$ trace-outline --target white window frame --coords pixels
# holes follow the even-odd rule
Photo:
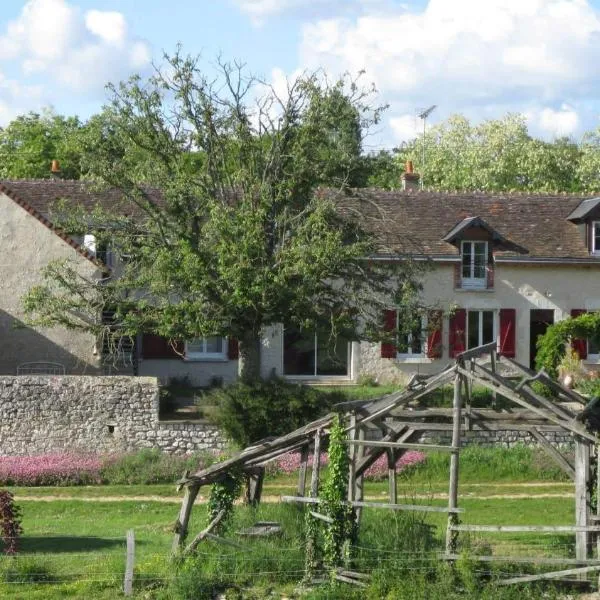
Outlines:
[[[428,333],[427,328],[427,315],[421,315],[421,352],[417,353],[412,351],[413,333],[407,333],[408,352],[397,352],[397,358],[400,359],[423,358],[427,357],[428,352],[427,351]],[[400,334],[399,330],[400,324],[400,311],[396,310],[396,322],[395,329],[398,337]]]
[[[469,350],[469,313],[474,312],[479,313],[478,322],[478,346],[483,345],[482,337],[483,331],[483,312],[491,312],[492,314],[493,329],[492,336],[492,341],[497,341],[498,337],[499,326],[498,322],[499,316],[499,311],[495,309],[483,308],[479,309],[473,308],[475,309],[467,309],[466,319],[465,344],[466,349]]]
[[[204,361],[208,360],[219,361],[227,360],[228,356],[228,340],[224,337],[221,338],[221,352],[211,352],[207,351],[207,340],[213,337],[219,337],[217,336],[208,336],[190,340],[185,342],[185,349],[184,356],[185,360],[194,361]],[[199,346],[201,344],[203,349],[199,350],[190,347],[194,346]]]
[[[600,229],[600,221],[591,221],[591,254],[600,255],[600,247],[596,247],[596,228]],[[600,230],[599,235],[600,237]]]
[[[487,268],[488,246],[488,242],[481,240],[463,240],[461,243],[461,261],[460,265],[461,281],[461,287],[465,289],[485,289],[487,286]],[[470,274],[473,275],[475,268],[475,244],[484,244],[484,254],[485,258],[484,269],[484,274],[483,278],[471,276],[472,277],[464,277],[463,272],[463,265],[464,249],[467,244],[471,246]]]

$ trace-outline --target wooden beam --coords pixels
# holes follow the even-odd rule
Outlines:
[[[251,506],[258,506],[261,499],[264,480],[265,472],[265,467],[255,467],[256,470],[247,474],[246,499],[246,503]]]
[[[388,480],[388,485],[389,501],[392,505],[397,503],[397,485],[396,462],[397,457],[395,449],[388,449],[387,452]]]
[[[592,560],[582,561],[572,558],[551,558],[547,557],[501,556],[493,555],[489,556],[475,555],[469,555],[469,560],[477,562],[491,562],[525,564],[558,565],[600,565],[600,560]],[[439,557],[448,560],[458,560],[462,557],[460,554],[448,555],[440,553]]]
[[[369,454],[358,460],[356,468],[356,477],[362,475],[366,469],[367,469],[385,452],[385,448],[374,448]],[[394,434],[388,434],[382,441],[394,441],[398,438],[401,443],[411,439],[415,435],[415,431],[411,429],[406,430],[401,428],[400,433],[394,432]]]
[[[444,506],[417,505],[384,503],[364,501],[351,501],[346,504],[354,507],[383,509],[388,510],[395,510],[415,512],[426,512],[445,513],[452,512],[457,514],[464,512],[464,509],[458,508],[450,510]],[[281,501],[287,503],[317,504],[321,501],[317,498],[313,498],[297,496],[287,496],[281,496]]]
[[[175,553],[181,548],[187,536],[190,516],[193,506],[195,500],[199,491],[199,486],[189,486],[185,488],[184,496],[177,521],[175,527],[175,534],[172,546],[172,552]]]
[[[226,514],[226,510],[222,509],[213,519],[205,529],[198,533],[186,548],[184,553],[187,554],[193,552],[201,541],[206,538],[208,534],[212,532],[215,527],[217,527]]]
[[[593,435],[588,433],[583,427],[574,425],[574,421],[568,421],[559,418],[550,411],[535,406],[522,398],[516,393],[502,383],[497,375],[492,378],[488,375],[472,375],[464,369],[457,367],[460,373],[466,376],[471,376],[476,381],[482,385],[490,389],[496,389],[500,394],[523,407],[560,426],[564,429],[581,436],[592,441],[597,442],[597,438]]]
[[[349,449],[349,466],[348,477],[347,500],[350,501],[354,499],[356,476],[356,445],[351,445]],[[350,422],[349,439],[353,441],[356,439],[356,421],[357,419],[355,411],[350,416]]]
[[[458,448],[451,446],[430,444],[426,444],[384,441],[366,440],[345,440],[344,443],[349,445],[364,446],[389,449],[405,449],[437,451],[444,452],[455,452]]]
[[[565,570],[531,575],[525,576],[521,576],[498,581],[497,585],[507,585],[537,581],[542,580],[566,577],[573,575],[583,575],[587,573],[598,571],[600,570],[600,565],[596,565]]]
[[[452,526],[457,525],[458,521],[455,511],[458,506],[459,461],[459,452],[453,452],[450,457],[449,488],[448,511],[449,511],[446,538],[446,553],[451,554],[456,553],[457,545],[457,536]],[[453,424],[451,445],[455,448],[460,447],[461,437],[461,407],[462,403],[461,390],[462,378],[458,371],[455,376],[453,400]],[[461,362],[457,362],[457,371],[460,369]]]
[[[307,464],[309,452],[309,448],[308,444],[302,445],[300,456],[300,463],[298,479],[298,483],[297,494],[300,496],[305,496],[306,486]]]
[[[470,349],[463,352],[457,355],[456,360],[464,364],[465,361],[470,359],[479,357],[485,354],[489,354],[497,349],[497,342],[495,341],[487,344]]]
[[[124,596],[133,596],[133,591],[134,564],[135,562],[135,542],[134,529],[127,530],[126,539],[126,563],[123,590]]]
[[[334,523],[334,519],[326,515],[313,511],[309,511],[310,515],[317,519],[325,522],[329,524],[333,524]]]
[[[310,492],[311,498],[317,498],[318,494],[319,485],[320,463],[321,432],[319,428],[315,433],[314,438],[314,445],[311,478],[311,488]]]
[[[580,560],[585,560],[588,556],[588,547],[589,541],[588,530],[581,528],[587,528],[589,521],[589,503],[590,499],[588,486],[590,475],[590,444],[586,441],[576,436],[575,441],[575,524],[580,528],[576,534],[575,547],[576,558]]]
[[[519,525],[504,525],[500,526],[494,525],[482,525],[460,524],[451,527],[452,531],[465,532],[481,532],[504,533],[538,532],[547,533],[555,533],[559,532],[566,533],[575,533],[600,531],[600,526],[579,526],[575,525],[559,526]]]
[[[557,448],[550,443],[548,441],[540,432],[536,427],[532,427],[530,431],[531,435],[535,438],[540,445],[546,452],[563,470],[573,481],[575,478],[575,469],[565,457],[561,454]]]

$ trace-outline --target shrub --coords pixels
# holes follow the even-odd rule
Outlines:
[[[224,388],[211,390],[203,398],[203,402],[211,401],[219,407],[211,419],[229,436],[229,438],[241,447],[245,447],[266,437],[282,435],[292,431],[328,412],[332,405],[345,399],[342,393],[324,393],[314,388],[302,385],[290,383],[278,378],[272,378],[268,380],[249,383],[239,382]]]
[[[21,513],[20,509],[14,502],[13,496],[9,491],[0,490],[0,533],[4,546],[4,552],[7,554],[16,554],[18,547],[18,542],[19,538],[22,533],[21,520]]]
[[[102,464],[101,458],[97,456],[68,453],[42,455],[5,457],[0,457],[0,484],[18,486],[69,485],[77,485],[101,483],[100,469]]]
[[[151,448],[128,454],[112,456],[104,459],[100,471],[100,475],[102,482],[110,484],[142,484],[171,483],[180,478],[185,470],[194,470],[211,465],[216,459],[216,455],[207,452],[181,456],[166,454],[155,448]]]

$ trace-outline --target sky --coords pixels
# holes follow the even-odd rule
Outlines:
[[[1,0],[0,5],[0,126],[28,111],[51,107],[58,113],[88,118],[107,101],[106,82],[117,82],[137,73],[146,76],[180,43],[185,53],[199,55],[202,68],[211,69],[218,56],[244,62],[251,71],[276,85],[306,70],[323,69],[333,77],[345,72],[355,76],[364,70],[360,79],[365,85],[376,84],[379,102],[390,104],[378,129],[366,142],[366,151],[393,146],[417,136],[424,126],[416,115],[425,108],[436,105],[426,124],[432,125],[460,112],[475,122],[504,116],[508,112],[524,114],[532,134],[549,139],[565,135],[579,140],[583,132],[600,127],[600,0]]]

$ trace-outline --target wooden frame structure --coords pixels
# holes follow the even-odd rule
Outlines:
[[[338,412],[344,414],[347,426],[350,467],[347,502],[355,508],[359,522],[361,509],[369,507],[390,510],[442,512],[448,514],[444,559],[452,561],[458,557],[458,537],[463,532],[541,532],[575,533],[575,559],[531,557],[528,562],[578,566],[567,571],[539,574],[540,579],[573,575],[581,577],[592,571],[600,571],[600,511],[593,517],[590,508],[590,457],[598,454],[599,438],[586,427],[586,399],[552,379],[543,371],[535,372],[508,358],[496,356],[496,342],[469,350],[457,356],[454,363],[433,376],[413,376],[405,389],[373,401],[353,401],[337,405]],[[528,432],[547,453],[575,483],[575,524],[559,526],[494,526],[461,524],[458,517],[462,510],[459,506],[459,459],[464,434],[470,431],[493,431],[512,430]],[[186,474],[179,483],[185,492],[176,527],[173,550],[181,549],[187,535],[190,514],[200,487],[217,482],[233,467],[240,468],[248,474],[247,502],[259,503],[265,464],[290,451],[299,451],[301,455],[297,496],[283,496],[282,501],[318,504],[320,448],[336,413],[331,413],[284,436],[259,442],[227,460],[192,474]],[[412,449],[450,452],[448,507],[398,504],[395,465],[402,454]],[[365,502],[363,496],[363,479],[366,470],[385,453],[388,463],[389,503]],[[437,389],[450,383],[454,385],[452,408],[419,408],[415,403]],[[575,462],[549,442],[545,434],[551,432],[569,432],[575,447]],[[493,400],[489,408],[471,407],[474,383],[491,391]],[[450,445],[423,444],[422,439],[426,434],[451,436]],[[479,561],[527,562],[523,557],[474,556]],[[310,492],[306,497],[308,458],[311,447],[313,452]],[[549,397],[537,393],[534,382],[542,383],[551,393]],[[506,584],[533,580],[529,577],[506,580]],[[592,558],[592,537],[598,545],[596,559]],[[503,408],[494,407],[496,397],[503,397]],[[597,484],[600,493],[600,474]]]

